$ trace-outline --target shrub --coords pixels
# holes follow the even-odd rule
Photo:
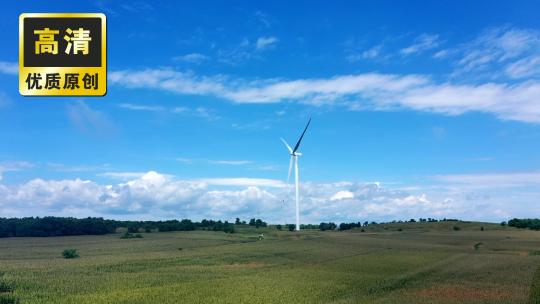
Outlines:
[[[223,231],[226,233],[235,233],[235,230],[234,225],[230,224],[223,226]]]
[[[62,256],[66,259],[70,259],[77,258],[79,257],[79,255],[76,249],[66,249],[62,252]]]
[[[484,231],[484,227],[482,225],[480,228],[481,231]]]
[[[458,226],[453,226],[453,230],[456,231],[458,231],[462,229]]]
[[[278,230],[282,230],[282,226],[283,225],[279,224],[277,225],[276,226],[277,231]]]
[[[398,231],[402,231],[403,229],[402,228],[398,228],[397,232]]]
[[[289,231],[294,231],[295,229],[295,225],[293,224],[288,224],[287,226]]]
[[[120,238],[125,239],[139,238],[143,238],[143,236],[142,235],[138,233],[134,234],[129,232],[125,232]]]

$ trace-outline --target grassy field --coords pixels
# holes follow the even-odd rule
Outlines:
[[[143,233],[143,239],[120,239],[120,235],[38,238],[18,238],[0,239],[0,299],[16,298],[21,303],[336,303],[540,303],[540,232],[521,230],[491,224],[442,222],[438,223],[414,223],[379,225],[360,230],[337,232],[304,231],[299,233],[269,229],[237,229],[238,233],[230,234],[203,231],[183,232]],[[81,257],[76,259],[63,259],[61,253],[65,248],[76,248]],[[266,239],[259,241],[257,236],[263,230]],[[459,226],[461,230],[455,231],[452,226]]]

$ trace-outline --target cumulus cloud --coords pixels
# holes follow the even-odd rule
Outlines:
[[[345,199],[350,199],[354,198],[354,193],[346,190],[336,192],[331,198],[330,196],[330,201],[333,201]]]
[[[0,212],[6,216],[54,215],[67,216],[102,216],[112,218],[152,219],[175,218],[191,218],[196,219],[209,218],[232,219],[236,217],[246,218],[259,216],[274,223],[294,222],[294,190],[279,180],[252,178],[229,178],[179,179],[173,176],[152,171],[147,172],[108,173],[104,176],[123,179],[117,183],[105,184],[90,180],[74,179],[55,180],[35,179],[20,184],[0,185]],[[473,189],[463,190],[459,183],[478,183],[477,179],[467,179],[463,176],[437,177],[441,183],[435,192],[428,187],[407,190],[387,187],[380,183],[341,182],[327,183],[301,183],[301,216],[303,222],[337,221],[386,220],[425,217],[456,217],[468,219],[499,220],[510,214],[516,216],[530,211],[533,205],[534,192],[520,191],[519,202],[510,205],[507,199],[515,199],[515,195],[505,197],[485,194],[484,189]],[[522,175],[518,179],[523,183],[529,176]]]

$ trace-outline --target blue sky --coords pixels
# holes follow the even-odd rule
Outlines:
[[[294,142],[310,115],[314,119],[301,148],[302,222],[403,219],[413,217],[450,217],[494,221],[517,217],[540,217],[540,21],[537,16],[539,6],[536,2],[450,1],[444,3],[379,1],[356,3],[232,1],[228,2],[82,1],[28,1],[5,4],[0,12],[3,34],[0,58],[0,216],[54,215],[141,219],[262,217],[274,222],[293,222],[291,189],[286,185],[288,155],[279,138]],[[108,92],[105,97],[57,98],[21,97],[18,92],[18,14],[34,12],[103,12],[108,18]]]

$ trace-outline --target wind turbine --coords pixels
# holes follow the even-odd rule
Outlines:
[[[300,231],[300,225],[299,194],[299,174],[298,157],[303,155],[297,151],[304,136],[308,128],[311,121],[311,117],[309,120],[295,146],[294,150],[282,137],[281,140],[284,144],[291,155],[289,169],[288,174],[287,183],[289,183],[291,173],[294,162],[295,172],[295,187],[296,209],[296,231]]]

